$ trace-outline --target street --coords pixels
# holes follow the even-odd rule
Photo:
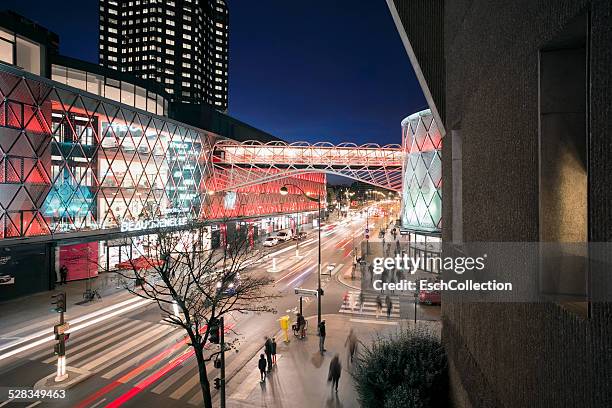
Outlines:
[[[0,401],[0,407],[30,407],[37,406],[84,407],[157,406],[178,407],[202,405],[202,398],[195,359],[182,331],[165,323],[156,305],[149,301],[133,297],[121,290],[103,298],[97,308],[95,303],[83,306],[69,300],[66,320],[71,323],[70,337],[66,347],[68,367],[77,369],[82,380],[67,388],[65,400]],[[299,245],[300,258],[295,257],[295,240],[280,244],[269,249],[269,256],[254,267],[258,273],[271,275],[274,280],[274,288],[280,296],[272,301],[277,314],[236,314],[226,317],[226,341],[238,339],[238,351],[226,352],[226,377],[228,405],[246,403],[259,394],[256,360],[262,349],[265,336],[276,337],[282,359],[306,346],[296,339],[287,344],[283,343],[278,318],[288,314],[293,322],[299,306],[299,297],[294,294],[294,288],[316,289],[317,253],[317,236],[311,232]],[[322,315],[339,319],[336,324],[359,327],[363,333],[388,330],[398,326],[399,318],[411,320],[415,311],[411,294],[406,294],[406,302],[395,293],[390,296],[395,306],[389,318],[376,316],[374,294],[368,293],[362,311],[345,303],[347,293],[357,297],[359,286],[350,279],[353,245],[360,247],[366,222],[364,218],[338,220],[322,228],[322,287],[325,293],[322,299]],[[31,387],[55,371],[52,327],[56,314],[50,311],[44,316],[33,316],[23,311],[23,316],[31,316],[32,322],[3,319],[0,347],[0,383],[9,388]],[[303,313],[310,321],[308,333],[310,340],[316,339],[316,298],[303,297]],[[418,305],[418,320],[438,320],[439,307]],[[218,372],[210,362],[207,367],[211,385]],[[379,227],[375,220],[368,220],[372,231]],[[344,341],[346,329],[333,339]],[[213,399],[218,406],[218,392],[213,387]],[[336,333],[330,321],[328,338]],[[275,395],[280,401],[288,396]],[[80,313],[86,307],[88,313]]]

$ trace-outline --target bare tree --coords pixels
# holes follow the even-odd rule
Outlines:
[[[134,281],[134,285],[126,285],[127,290],[136,295],[154,301],[165,316],[167,322],[184,330],[189,339],[189,344],[193,349],[198,365],[200,383],[205,407],[212,408],[212,400],[207,368],[207,364],[221,352],[220,348],[206,348],[211,332],[221,317],[233,313],[262,312],[274,312],[270,305],[270,299],[278,296],[270,291],[272,280],[248,267],[260,259],[262,255],[252,249],[246,236],[237,237],[221,249],[201,249],[202,225],[193,224],[181,231],[174,231],[167,229],[159,229],[153,234],[154,242],[141,257],[129,260],[129,270],[117,271],[127,282]],[[230,341],[226,350],[234,345]],[[174,308],[178,308],[179,314],[175,313]]]

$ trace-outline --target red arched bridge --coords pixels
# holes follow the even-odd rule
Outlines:
[[[209,186],[216,191],[234,190],[301,174],[322,172],[342,176],[394,191],[400,191],[402,186],[402,167],[404,159],[404,153],[400,145],[395,144],[382,146],[371,143],[359,146],[353,143],[343,143],[336,145],[325,142],[311,144],[306,142],[289,143],[278,141],[264,143],[257,141],[238,142],[231,140],[219,140],[213,147],[211,160],[213,175],[213,185]]]

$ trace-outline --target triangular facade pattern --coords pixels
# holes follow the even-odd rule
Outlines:
[[[175,214],[183,214],[191,218],[201,217],[206,178],[210,173],[207,160],[214,136],[201,130],[181,125],[157,116],[49,82],[19,76],[6,72],[0,72],[0,239],[81,231],[118,229],[122,221],[140,220]]]
[[[442,168],[441,164],[442,136],[430,111],[426,110],[410,116],[402,122],[403,142],[403,149],[405,153],[403,185],[402,210],[402,227],[417,231],[440,232],[442,227]]]

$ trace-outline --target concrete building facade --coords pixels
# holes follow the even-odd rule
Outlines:
[[[612,4],[606,0],[547,1],[437,1],[438,8],[425,8],[427,1],[388,0],[390,10],[412,60],[431,59],[436,55],[417,55],[431,26],[422,21],[441,21],[435,38],[443,37],[443,69],[425,78],[432,87],[445,83],[443,97],[429,97],[432,110],[445,113],[442,118],[446,134],[443,146],[443,242],[607,242],[612,239],[612,171],[611,115],[612,102]],[[594,301],[588,297],[573,305],[557,303],[521,304],[463,303],[443,304],[443,341],[450,359],[450,391],[455,407],[612,407],[612,304]],[[426,17],[421,13],[418,21],[410,17],[417,10],[434,13]],[[587,276],[589,295],[597,289]]]

